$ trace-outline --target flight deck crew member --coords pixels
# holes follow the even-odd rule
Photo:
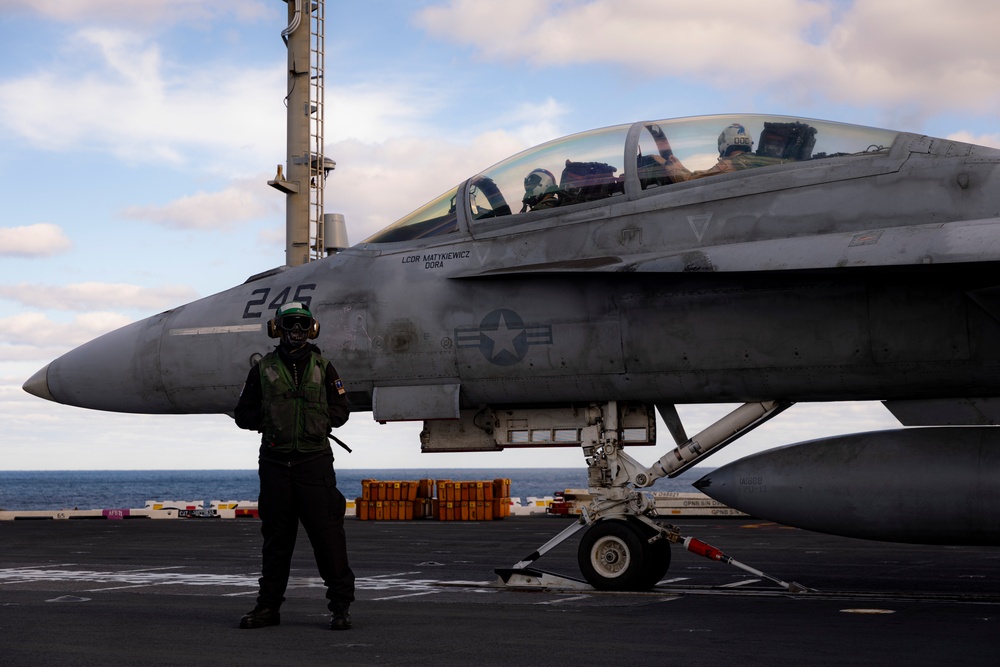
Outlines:
[[[240,628],[259,628],[278,624],[300,520],[312,545],[319,572],[327,588],[328,609],[332,612],[331,630],[350,630],[349,604],[354,601],[355,577],[348,563],[344,525],[346,500],[336,486],[332,452],[328,439],[329,431],[346,423],[349,413],[344,386],[332,364],[321,356],[319,348],[309,342],[318,335],[319,325],[303,303],[291,302],[278,307],[275,319],[267,324],[270,337],[280,337],[280,345],[251,368],[234,413],[238,427],[262,432],[259,460],[260,495],[258,508],[263,538],[262,569],[256,607],[240,619]]]

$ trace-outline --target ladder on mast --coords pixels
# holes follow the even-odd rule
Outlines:
[[[288,5],[289,25],[282,33],[288,49],[288,92],[285,100],[287,108],[287,156],[285,172],[279,164],[276,176],[267,183],[286,194],[286,266],[298,266],[324,257],[328,254],[326,222],[324,214],[324,194],[326,177],[335,167],[335,162],[324,155],[324,128],[325,0],[284,0]]]
[[[311,151],[310,168],[309,261],[320,259],[326,256],[324,220],[324,196],[326,175],[335,167],[335,163],[324,156],[324,101],[325,27],[324,0],[312,0],[312,18],[310,22],[310,139]]]

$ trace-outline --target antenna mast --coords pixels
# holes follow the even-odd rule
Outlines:
[[[324,0],[283,0],[288,6],[288,27],[281,33],[288,52],[288,90],[285,100],[287,111],[286,165],[284,172],[279,164],[276,176],[267,183],[286,194],[286,265],[295,267],[320,258],[346,245],[346,231],[343,227],[343,215],[324,215],[324,189],[326,177],[337,165],[324,155],[324,95],[325,25]],[[342,242],[328,246],[326,230],[328,224],[335,227],[330,237],[344,238]]]

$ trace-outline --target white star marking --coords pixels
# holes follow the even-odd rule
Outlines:
[[[502,313],[501,313],[497,331],[482,331],[483,335],[487,336],[493,343],[493,349],[491,358],[495,359],[502,351],[507,350],[515,357],[519,356],[513,344],[514,339],[523,333],[524,328],[513,329],[509,329]]]

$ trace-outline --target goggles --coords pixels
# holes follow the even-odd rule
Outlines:
[[[301,315],[288,315],[280,319],[278,326],[282,329],[290,332],[296,330],[304,332],[308,332],[312,325],[313,321],[311,318]]]

